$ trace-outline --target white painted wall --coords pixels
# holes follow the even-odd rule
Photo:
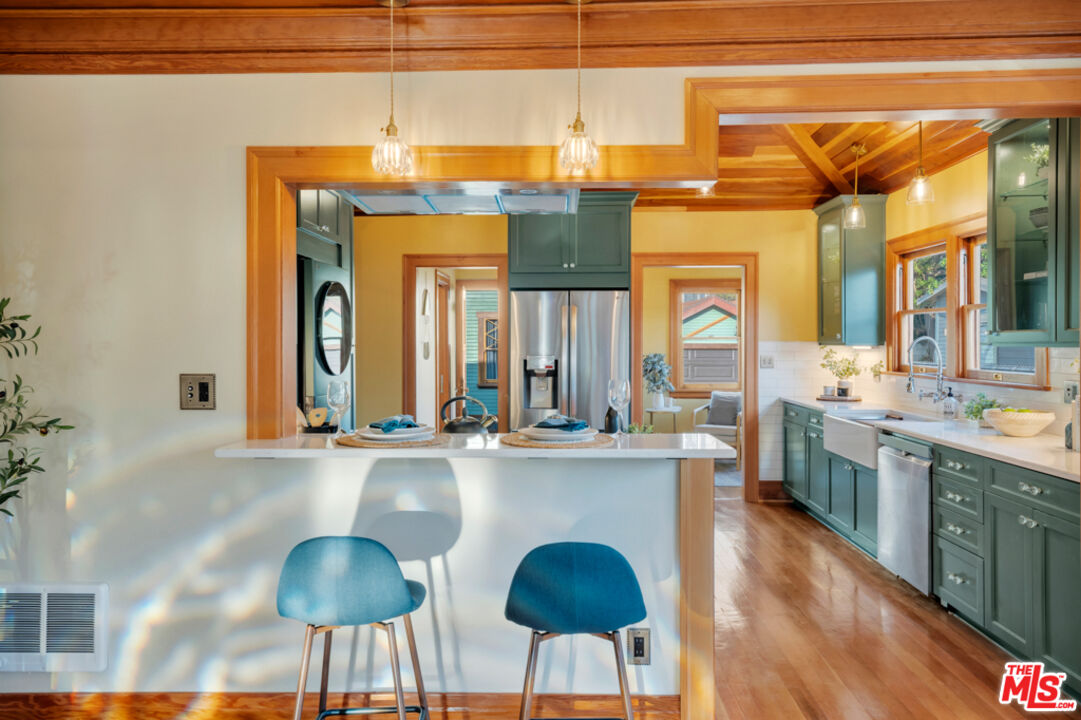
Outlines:
[[[372,144],[386,118],[386,75],[327,74],[230,76],[1,76],[0,85],[0,291],[45,326],[40,357],[0,367],[0,377],[20,372],[39,389],[38,400],[78,426],[74,432],[44,441],[50,473],[35,480],[15,522],[0,525],[0,581],[106,580],[111,588],[111,665],[106,673],[55,676],[0,675],[0,690],[288,691],[293,682],[300,631],[274,614],[273,593],[281,560],[291,545],[310,534],[348,531],[373,476],[348,463],[275,463],[214,460],[212,448],[244,435],[245,339],[245,146]],[[473,606],[468,568],[489,561],[488,552],[520,553],[528,543],[569,534],[576,523],[612,498],[610,485],[577,485],[573,503],[556,482],[531,494],[508,478],[473,483],[457,474],[464,528],[492,530],[450,557],[461,645],[461,674],[446,675],[449,690],[518,691],[524,652],[499,611],[497,592]],[[556,144],[573,114],[572,70],[405,74],[399,78],[398,124],[412,144]],[[678,143],[683,139],[683,77],[957,69],[979,70],[1017,68],[1014,62],[797,67],[589,70],[584,75],[585,116],[598,143]],[[217,372],[218,411],[188,413],[177,410],[178,372]],[[671,643],[654,646],[655,663],[637,682],[649,692],[675,692],[669,666],[678,649]],[[668,485],[640,479],[620,488],[620,502],[652,511],[672,501],[649,494]],[[574,689],[591,693],[613,689],[605,668],[579,661]],[[565,669],[553,670],[542,680],[541,691],[572,690]],[[506,543],[504,520],[510,516],[520,542]],[[650,568],[648,555],[636,550],[630,559],[639,568]],[[1077,61],[1049,61],[1027,66],[1068,66]],[[651,592],[663,600],[667,586],[659,582]],[[408,488],[390,487],[395,498]]]

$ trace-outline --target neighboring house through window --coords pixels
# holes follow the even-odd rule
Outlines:
[[[675,279],[670,281],[670,359],[673,365],[673,383],[676,393],[684,396],[705,395],[712,390],[739,390],[741,379],[741,283],[740,279],[706,280]]]

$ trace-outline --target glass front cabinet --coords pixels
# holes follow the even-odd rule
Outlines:
[[[1078,241],[1081,138],[1078,133],[1081,122],[1077,118],[1014,120],[993,133],[989,141],[989,207],[988,238],[989,258],[987,283],[991,342],[996,345],[1077,345],[1079,341],[1079,273]]]

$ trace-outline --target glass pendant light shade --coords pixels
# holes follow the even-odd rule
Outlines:
[[[384,135],[373,149],[372,156],[373,167],[379,174],[403,176],[410,174],[413,167],[412,152],[408,145],[398,136],[398,129],[392,118],[384,130]]]
[[[908,205],[915,205],[926,204],[934,202],[934,192],[930,180],[926,177],[925,172],[923,167],[919,167],[916,172],[915,176],[908,186],[906,201]]]
[[[579,113],[570,128],[571,132],[562,143],[559,153],[559,163],[564,169],[573,174],[581,174],[593,168],[597,163],[599,156],[597,145],[585,131],[585,126]]]
[[[866,227],[866,219],[865,212],[858,198],[854,197],[850,206],[846,208],[843,218],[843,227],[846,229],[861,229]]]
[[[934,193],[930,181],[926,176],[923,164],[923,150],[922,121],[920,121],[918,130],[919,136],[919,164],[914,177],[908,186],[906,201],[907,205],[920,205],[934,202]]]

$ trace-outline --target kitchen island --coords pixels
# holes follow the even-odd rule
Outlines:
[[[649,615],[643,623],[652,633],[652,664],[630,666],[632,691],[671,705],[678,697],[681,718],[713,718],[713,460],[735,458],[734,449],[706,434],[625,435],[609,446],[594,448],[528,448],[507,446],[498,435],[451,435],[446,446],[405,448],[356,448],[336,446],[326,435],[236,442],[215,451],[217,458],[287,460],[335,467],[328,475],[353,477],[355,482],[313,482],[309,490],[320,499],[299,512],[323,506],[326,516],[312,518],[312,534],[358,534],[381,540],[401,560],[406,576],[428,586],[430,599],[417,614],[418,644],[428,687],[438,692],[519,692],[529,636],[503,618],[503,604],[516,565],[529,550],[544,543],[570,540],[606,543],[625,555],[639,578]],[[587,638],[558,638],[543,654],[537,691],[612,694],[618,690],[603,644]]]

